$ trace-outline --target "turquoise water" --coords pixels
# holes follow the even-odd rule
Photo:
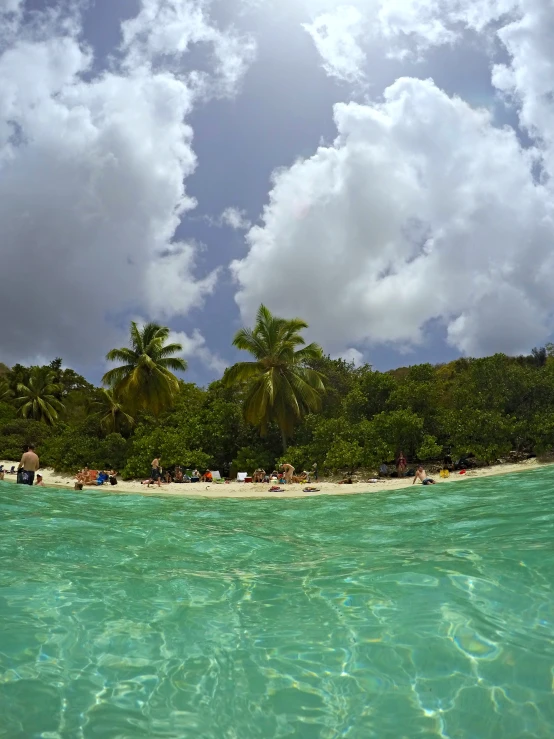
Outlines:
[[[0,485],[0,738],[129,739],[140,738],[248,739],[289,738],[321,739],[514,738],[554,736],[554,468],[515,475],[391,493],[278,501],[194,500],[68,492]]]

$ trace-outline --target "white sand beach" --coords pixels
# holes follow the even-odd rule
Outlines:
[[[283,492],[269,492],[270,485],[232,482],[218,484],[212,483],[162,484],[161,487],[141,485],[140,481],[119,481],[117,486],[104,485],[100,487],[88,485],[81,491],[74,491],[75,479],[68,475],[57,474],[54,470],[47,468],[40,471],[47,487],[57,487],[65,489],[75,495],[89,494],[97,492],[116,494],[164,495],[180,497],[227,498],[287,498],[312,497],[320,495],[339,495],[366,494],[398,490],[403,488],[412,489],[412,478],[399,478],[383,479],[373,483],[361,480],[351,485],[342,485],[335,482],[322,481],[309,485],[318,488],[318,492],[303,492],[304,484],[294,484],[287,486],[281,486]],[[526,471],[543,466],[534,458],[519,463],[496,465],[467,471],[464,475],[454,472],[446,480],[434,475],[438,485],[460,483],[465,480]],[[18,463],[11,461],[0,461],[7,470]],[[15,483],[15,475],[5,474],[5,481]]]

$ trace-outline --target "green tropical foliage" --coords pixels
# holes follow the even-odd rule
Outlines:
[[[308,413],[317,411],[321,408],[325,385],[324,375],[309,364],[323,358],[322,348],[313,342],[307,346],[300,332],[309,326],[299,318],[289,320],[276,317],[262,304],[258,311],[254,329],[243,328],[238,331],[233,340],[234,347],[250,353],[254,357],[254,361],[239,362],[226,370],[223,380],[226,386],[244,385],[243,407],[245,419],[253,425],[259,427],[262,436],[267,434],[270,423],[276,423],[280,430],[285,450],[287,438],[293,434],[294,428]]]
[[[177,343],[166,344],[170,330],[155,323],[148,323],[141,329],[133,320],[130,327],[130,346],[109,351],[105,358],[112,362],[121,362],[122,364],[108,371],[103,378],[103,383],[114,390],[119,398],[123,399],[131,411],[149,410],[157,416],[163,410],[172,406],[179,391],[179,381],[173,373],[177,371],[184,372],[188,366],[185,360],[175,355],[182,351],[182,346]]]
[[[509,455],[554,454],[554,346],[534,350],[528,356],[510,357],[500,354],[481,359],[463,358],[438,366],[423,364],[382,373],[325,356],[317,345],[304,345],[304,321],[278,319],[262,306],[254,329],[242,329],[235,338],[235,346],[250,353],[253,359],[230,368],[222,378],[203,388],[177,379],[174,373],[184,369],[177,344],[170,343],[168,330],[153,323],[141,329],[132,324],[130,348],[110,351],[111,359],[121,364],[106,374],[107,387],[98,389],[57,358],[44,367],[0,366],[0,459],[17,460],[27,444],[36,443],[43,465],[70,472],[87,465],[92,468],[116,468],[127,478],[147,477],[153,456],[160,456],[165,469],[174,465],[218,469],[224,476],[261,467],[270,471],[283,460],[283,436],[289,442],[285,459],[301,471],[318,462],[321,473],[345,474],[361,466],[375,473],[382,462],[392,463],[401,448],[411,463],[440,461],[447,450],[454,458],[473,454],[480,463],[492,463]]]
[[[115,433],[125,429],[129,430],[134,424],[134,419],[130,414],[126,412],[125,405],[117,390],[110,388],[100,390],[97,396],[90,405],[91,409],[98,417],[101,429],[107,433]]]
[[[64,407],[58,396],[61,389],[54,381],[54,374],[48,367],[31,367],[26,383],[18,383],[16,392],[15,403],[19,414],[24,418],[29,418],[52,425],[57,419],[60,412]]]

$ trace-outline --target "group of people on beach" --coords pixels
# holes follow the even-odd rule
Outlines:
[[[174,469],[173,475],[168,469],[164,473],[159,456],[152,460],[150,477],[140,483],[149,487],[155,484],[159,487],[161,487],[162,482],[168,484],[173,482],[178,483],[205,482],[209,483],[213,481],[213,473],[209,470],[205,470],[202,474],[195,468],[189,476],[188,471],[183,471],[182,467],[178,464]]]
[[[43,476],[37,473],[40,468],[40,461],[38,455],[36,454],[34,445],[30,444],[27,449],[23,454],[17,470],[17,483],[32,486],[34,485],[44,487]]]
[[[172,473],[167,469],[164,474],[159,456],[152,460],[150,477],[140,483],[149,487],[154,484],[161,488],[162,481],[168,484],[172,482],[179,483],[201,482],[210,484],[213,480],[213,474],[209,469],[201,473],[196,469],[191,471],[184,471],[178,464]],[[295,475],[295,466],[286,462],[269,474],[261,467],[256,469],[252,477],[252,483],[304,484],[319,480],[318,464],[314,463],[311,470]],[[17,472],[17,482],[20,484],[44,486],[43,478],[38,472],[40,461],[33,445],[29,445],[22,456]],[[117,486],[117,474],[115,470],[90,471],[87,466],[76,474],[75,488],[82,490],[84,484],[99,485],[106,483]],[[400,451],[395,461],[397,477],[406,477],[408,464],[404,452]],[[424,485],[435,484],[435,480],[428,476],[423,466],[419,465],[416,469],[412,485],[419,481]],[[381,476],[388,476],[388,466],[383,462],[380,469]],[[343,479],[339,484],[353,484],[352,476]],[[452,461],[449,455],[445,458],[444,467],[452,466]],[[0,464],[0,480],[4,479],[5,470]]]
[[[82,490],[84,485],[92,485],[101,486],[107,483],[113,486],[117,485],[117,473],[114,469],[108,470],[99,470],[101,471],[91,470],[86,466],[78,472],[75,477],[75,490]]]
[[[401,450],[396,458],[395,465],[398,478],[406,476],[408,464],[407,459],[402,450]],[[422,465],[418,465],[412,484],[414,484],[419,480],[424,485],[435,484],[435,480],[428,476]],[[387,463],[383,462],[380,469],[381,476],[388,476],[388,468]]]
[[[252,477],[252,483],[269,483],[273,482],[281,484],[288,484],[299,483],[297,484],[309,483],[313,481],[317,482],[319,478],[318,471],[318,466],[315,462],[309,472],[305,470],[301,473],[295,475],[295,467],[288,463],[284,463],[280,465],[279,469],[274,469],[269,475],[265,470],[261,468],[256,469]]]
[[[173,474],[168,470],[164,471],[161,465],[160,457],[155,457],[151,463],[150,477],[140,483],[149,487],[153,485],[161,487],[162,483],[192,483],[196,482],[207,483],[213,482],[213,473],[209,469],[201,473],[196,469],[189,474],[178,465],[174,469]],[[307,483],[318,480],[318,464],[314,463],[311,471],[305,471],[296,476],[294,466],[288,463],[283,463],[280,467],[269,474],[262,468],[257,468],[252,476],[252,483],[268,483],[275,482],[280,484]]]
[[[40,467],[40,461],[38,456],[35,451],[34,445],[29,445],[23,454],[17,470],[13,464],[11,469],[6,473],[3,464],[0,464],[0,481],[5,480],[5,474],[16,474],[16,483],[31,486],[40,486],[45,487],[42,475],[38,474],[38,470]]]

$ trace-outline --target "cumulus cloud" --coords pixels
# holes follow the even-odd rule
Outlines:
[[[496,64],[493,70],[492,81],[499,91],[518,106],[521,125],[542,144],[545,161],[545,168],[550,176],[554,175],[554,6],[541,0],[521,0],[518,15],[498,30],[498,37],[511,58],[510,64]]]
[[[446,96],[431,80],[399,79],[385,91],[383,102],[364,105],[337,104],[334,111],[338,135],[332,146],[321,146],[314,155],[276,173],[262,225],[253,227],[248,234],[249,255],[230,266],[239,285],[237,298],[244,320],[251,320],[261,300],[281,315],[302,315],[311,325],[311,334],[337,354],[354,344],[390,342],[413,345],[423,342],[426,324],[433,319],[443,322],[450,342],[462,351],[474,354],[522,351],[546,338],[553,329],[552,302],[554,214],[551,186],[535,180],[536,167],[544,161],[542,148],[523,149],[514,130],[495,127],[487,111],[473,109],[459,98]],[[279,289],[267,293],[266,286],[288,264],[287,278],[279,281]]]
[[[248,230],[252,225],[246,216],[245,211],[232,207],[227,207],[221,215],[220,222],[224,225],[226,225],[235,230]]]
[[[359,82],[364,76],[364,65],[367,57],[359,44],[366,33],[364,26],[362,13],[352,5],[340,6],[334,10],[317,16],[312,23],[303,24],[303,28],[308,32],[322,58],[324,69],[328,75],[347,82]]]
[[[211,49],[213,68],[209,75],[193,69],[188,76],[189,82],[207,92],[225,95],[232,94],[255,56],[255,43],[248,37],[239,35],[229,29],[224,32],[214,26],[206,15],[205,4],[199,0],[142,0],[142,8],[138,15],[122,24],[123,47],[127,52],[127,67],[133,68],[145,63],[158,67],[182,71],[182,58],[195,44],[208,44]]]
[[[336,355],[331,358],[336,359],[342,359],[347,362],[352,363],[355,367],[359,367],[363,365],[365,361],[363,353],[356,349],[351,347]]]
[[[217,354],[211,351],[207,345],[204,337],[199,330],[194,330],[191,336],[183,332],[171,332],[169,339],[170,342],[176,342],[181,344],[183,348],[181,356],[187,360],[194,358],[200,360],[204,365],[218,374],[222,374],[228,364]]]
[[[117,337],[115,326],[132,313],[170,319],[200,305],[216,284],[217,271],[197,277],[194,265],[198,246],[173,240],[182,217],[196,205],[186,193],[184,181],[196,169],[191,127],[185,122],[195,103],[195,91],[190,84],[191,74],[183,60],[190,43],[204,43],[215,55],[214,75],[228,92],[240,75],[235,59],[241,44],[235,39],[228,46],[225,33],[211,27],[205,13],[187,1],[142,0],[138,17],[124,25],[122,58],[114,59],[109,71],[95,75],[92,67],[93,53],[81,40],[78,18],[49,13],[22,27],[0,47],[0,221],[2,228],[0,251],[3,280],[0,296],[3,359],[11,362],[24,356],[57,354],[84,363],[103,355]],[[219,72],[230,47],[231,76]],[[13,17],[19,3],[3,1],[2,9]],[[184,30],[187,16],[194,20],[194,30],[187,35]],[[156,20],[150,32],[146,27],[145,16]],[[167,43],[167,63],[160,44]],[[174,28],[178,18],[183,36]]]
[[[464,39],[464,32],[469,29],[481,33],[488,30],[502,19],[519,15],[522,5],[536,2],[542,6],[544,16],[552,11],[543,0],[351,0],[350,4],[340,5],[334,0],[309,0],[307,7],[313,19],[310,23],[303,24],[303,28],[310,34],[322,59],[323,66],[329,76],[351,83],[358,83],[366,79],[368,72],[367,52],[377,47],[385,57],[401,59],[420,59],[431,47],[455,44]]]

